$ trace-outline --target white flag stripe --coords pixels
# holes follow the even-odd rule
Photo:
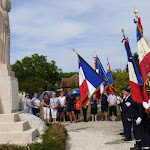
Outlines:
[[[96,71],[99,75],[99,69],[96,69]]]
[[[145,56],[146,55],[150,52],[150,49],[145,39],[142,37],[137,43],[139,55],[139,61],[141,62]]]
[[[134,69],[132,62],[128,62],[129,75],[130,81],[131,81],[138,84],[138,82]]]
[[[86,80],[89,91],[89,93],[88,97],[89,97],[95,92],[96,88],[87,80]]]
[[[102,94],[104,90],[104,84],[100,85],[100,93]]]
[[[80,65],[79,74],[79,85],[80,87],[85,79],[85,77],[81,66]]]

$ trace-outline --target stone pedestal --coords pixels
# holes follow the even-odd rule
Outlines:
[[[13,144],[22,145],[26,145],[33,142],[42,142],[41,135],[44,134],[47,129],[47,127],[43,121],[37,117],[33,115],[27,113],[21,112],[17,113],[5,114],[0,114],[0,144]]]
[[[8,65],[4,64],[0,64],[0,114],[6,113],[4,114],[6,114],[18,111],[19,105],[18,87],[18,80],[19,79],[15,78],[15,73],[11,71],[11,67]]]

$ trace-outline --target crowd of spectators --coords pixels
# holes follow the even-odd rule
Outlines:
[[[48,124],[49,124],[51,119],[52,119],[52,122],[55,123],[59,121],[60,122],[65,122],[66,120],[66,114],[68,111],[69,115],[69,119],[71,124],[74,120],[75,123],[80,122],[81,107],[82,109],[84,122],[88,122],[87,115],[88,106],[90,103],[91,107],[91,115],[92,121],[97,121],[97,115],[99,107],[99,103],[96,98],[96,94],[93,95],[93,96],[87,105],[87,107],[85,108],[81,106],[81,102],[80,97],[79,95],[72,95],[72,91],[70,90],[68,96],[64,96],[64,92],[61,92],[59,97],[56,97],[56,93],[54,92],[53,91],[52,95],[46,92],[44,94],[44,98],[43,96],[42,102],[38,99],[38,95],[36,92],[31,100],[30,97],[29,93],[26,93],[24,101],[24,110],[31,114],[35,115],[38,117],[42,118],[40,115],[41,114],[40,111],[42,107],[43,109],[43,117],[44,121]],[[105,120],[108,121],[108,120],[112,121],[112,113],[114,114],[116,122],[117,120],[117,111],[116,107],[117,103],[117,98],[113,92],[108,96],[106,91],[103,92],[101,99],[101,112],[102,110],[101,117],[101,121],[103,121],[105,117]],[[109,111],[109,120],[108,118],[108,109]]]

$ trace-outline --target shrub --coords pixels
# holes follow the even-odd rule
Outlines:
[[[0,145],[0,150],[27,150],[27,147],[25,146],[12,145],[6,144],[8,145],[2,144],[4,145]]]

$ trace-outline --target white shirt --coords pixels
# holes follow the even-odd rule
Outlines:
[[[115,93],[114,95],[110,94],[108,97],[108,102],[113,105],[116,105],[117,100],[117,96],[116,98]]]
[[[64,95],[63,97],[59,96],[58,98],[60,105],[63,105],[66,99],[66,97]],[[64,106],[65,106],[65,105],[64,104]]]
[[[32,97],[32,101],[37,105],[40,105],[41,102],[40,101],[37,97],[37,99],[33,98]],[[34,108],[39,108],[37,106],[33,105],[31,106]]]

